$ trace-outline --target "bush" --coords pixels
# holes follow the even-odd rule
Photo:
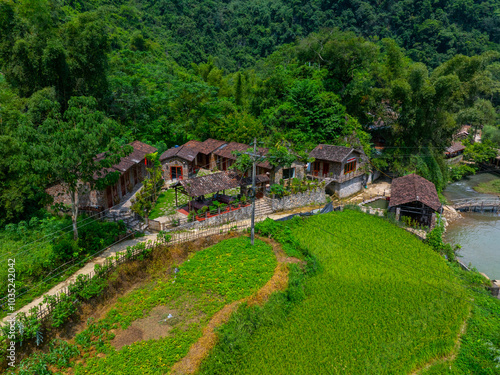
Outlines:
[[[52,250],[54,259],[56,261],[67,261],[72,258],[78,256],[79,252],[78,247],[76,242],[67,238],[63,238],[60,242],[54,245]]]
[[[454,165],[449,168],[449,172],[450,180],[452,181],[456,181],[460,180],[465,176],[469,175],[473,175],[476,173],[476,169],[470,165],[468,164],[457,164],[459,165]]]

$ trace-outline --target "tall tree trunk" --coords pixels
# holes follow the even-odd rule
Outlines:
[[[79,201],[78,192],[76,188],[75,190],[70,193],[72,204],[72,209],[71,207],[72,213],[72,223],[73,227],[74,239],[75,241],[78,240],[77,218],[78,216],[78,199]]]

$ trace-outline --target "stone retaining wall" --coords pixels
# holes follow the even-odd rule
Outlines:
[[[269,202],[273,211],[274,212],[287,210],[312,204],[319,204],[327,202],[326,195],[324,189],[319,188],[314,191],[309,191],[302,193],[295,194],[284,197],[280,199],[274,199],[270,198]]]
[[[220,214],[216,216],[207,218],[203,221],[198,221],[188,222],[181,225],[177,227],[169,228],[169,230],[177,231],[178,230],[185,230],[201,228],[202,227],[213,226],[230,222],[234,222],[242,220],[249,219],[251,215],[252,205],[241,208],[237,210],[224,213]]]

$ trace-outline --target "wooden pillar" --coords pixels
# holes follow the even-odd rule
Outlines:
[[[396,221],[399,221],[400,217],[400,211],[401,211],[400,207],[397,207],[396,210]]]
[[[178,197],[177,186],[173,189],[175,189],[175,196],[176,206],[178,206]]]

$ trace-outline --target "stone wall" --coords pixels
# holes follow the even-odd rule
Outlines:
[[[87,192],[81,193],[79,197],[79,207],[94,206],[99,206],[106,207],[106,191],[94,191]],[[61,203],[67,205],[71,205],[71,200],[70,195],[66,193],[65,189],[62,184],[58,184],[46,189],[46,192],[54,198],[54,204]]]
[[[163,178],[164,176],[165,181],[171,181],[171,174],[170,167],[182,167],[182,173],[183,179],[188,179],[189,177],[189,173],[190,163],[187,161],[183,159],[177,157],[173,157],[162,161]]]
[[[185,230],[194,229],[232,222],[248,219],[251,217],[252,205],[241,208],[237,210],[228,212],[212,217],[208,218],[203,221],[198,221],[188,222],[176,227],[169,229],[174,231],[181,230]],[[149,229],[155,230],[156,227]]]
[[[314,191],[309,191],[302,193],[295,194],[284,197],[280,199],[269,199],[269,202],[273,211],[273,212],[286,210],[304,206],[311,204],[318,204],[326,202],[326,195],[324,189],[319,188]]]
[[[295,178],[301,180],[304,178],[305,174],[305,169],[304,165],[296,163],[291,164],[291,168],[295,168]],[[283,177],[283,167],[279,167],[281,168],[277,168],[274,174],[274,180],[272,174],[273,173],[270,173],[270,177],[271,179],[270,184],[279,184],[280,181]]]
[[[366,179],[365,175],[359,176],[341,183],[333,182],[326,186],[325,191],[331,195],[335,195],[339,198],[345,198],[354,194],[362,190],[363,188],[364,182]]]

